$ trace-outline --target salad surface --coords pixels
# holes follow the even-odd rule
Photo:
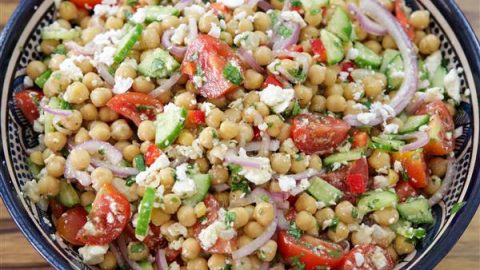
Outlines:
[[[182,0],[178,1],[138,0],[56,0],[56,20],[41,30],[40,58],[28,63],[24,83],[25,89],[15,94],[15,103],[39,135],[39,146],[28,150],[28,160],[33,179],[24,186],[24,194],[50,213],[57,231],[55,237],[77,249],[84,263],[103,269],[186,270],[276,269],[316,270],[325,269],[392,270],[401,258],[413,252],[435,220],[431,207],[440,201],[453,180],[455,140],[463,131],[455,128],[453,120],[458,102],[468,99],[468,90],[461,91],[459,75],[463,70],[450,69],[440,50],[440,38],[429,32],[430,14],[427,10],[411,10],[400,0]]]

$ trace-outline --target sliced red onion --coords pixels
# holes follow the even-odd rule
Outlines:
[[[348,240],[344,240],[338,243],[341,247],[342,245],[343,250],[345,251],[349,251],[351,246],[349,241]]]
[[[425,94],[423,93],[418,92],[417,95],[418,96],[415,96],[405,109],[405,112],[409,114],[414,114],[423,103],[424,105],[425,99]]]
[[[213,185],[213,189],[217,192],[222,192],[227,190],[231,187],[227,184],[216,184],[218,185]]]
[[[262,142],[256,141],[246,144],[243,148],[248,152],[257,151],[259,151],[261,148]],[[279,149],[280,145],[280,141],[276,140],[271,140],[270,143],[269,148],[268,146],[269,151],[276,151]]]
[[[284,230],[288,229],[289,225],[289,222],[286,220],[284,212],[280,210],[277,210],[278,226],[280,229]]]
[[[446,173],[442,183],[439,189],[429,198],[428,202],[430,206],[432,206],[438,203],[444,196],[448,190],[454,179],[455,172],[456,166],[456,161],[454,157],[449,157],[448,160]]]
[[[174,7],[179,10],[183,10],[194,1],[192,0],[181,0],[181,1],[177,3]]]
[[[246,5],[250,7],[255,7],[260,0],[249,0]]]
[[[86,56],[93,56],[94,54],[94,52],[93,51],[81,46],[75,42],[73,41],[67,41],[69,42],[65,42],[65,46],[71,51],[78,54]]]
[[[64,174],[65,178],[70,179],[75,179],[83,186],[90,186],[92,181],[90,176],[87,172],[74,169],[72,163],[71,158],[69,158],[73,155],[69,155],[65,163]]]
[[[271,142],[271,138],[270,137],[266,131],[262,131],[260,132],[261,138],[261,146],[258,152],[259,155],[262,156],[268,156],[269,154],[269,150]]]
[[[278,26],[272,38],[273,44],[273,50],[275,51],[280,50],[287,49],[297,43],[300,35],[301,26],[297,23],[289,21],[282,23],[284,27],[288,27],[292,30],[292,34],[288,37],[284,38],[276,32],[278,30]]]
[[[429,141],[429,137],[427,133],[423,131],[419,131],[411,134],[405,135],[400,136],[400,139],[415,139],[415,141],[405,145],[400,148],[400,152],[406,152],[413,151],[426,145]]]
[[[265,69],[259,65],[250,53],[242,47],[241,46],[238,50],[238,51],[240,55],[247,64],[256,71],[260,73],[264,73],[265,71]]]
[[[93,165],[93,166],[97,167],[106,168],[110,169],[114,175],[121,177],[126,177],[136,175],[140,172],[135,168],[131,167],[123,167],[115,165],[110,164],[106,162],[96,159],[92,159],[91,161]]]
[[[43,108],[44,111],[49,113],[53,115],[65,117],[71,116],[70,115],[74,112],[71,110],[55,109],[45,105]]]
[[[157,267],[157,270],[167,270],[169,269],[168,264],[166,259],[165,250],[160,248],[156,254],[155,259]]]
[[[117,243],[120,250],[121,254],[124,259],[128,264],[131,270],[141,270],[143,269],[139,264],[135,262],[130,260],[128,257],[128,250],[126,240],[124,235],[122,233],[117,239]]]
[[[107,65],[101,64],[97,66],[97,70],[100,76],[105,82],[111,86],[114,86],[115,84],[115,80],[113,76],[109,73]]]
[[[198,34],[197,22],[195,18],[191,17],[193,18],[189,18],[188,24],[189,30],[189,34],[188,39],[189,37],[190,42],[192,42],[197,38]]]
[[[91,153],[93,152],[98,153],[103,152],[103,153],[109,162],[113,164],[117,164],[121,162],[123,157],[122,153],[119,150],[109,143],[97,140],[90,140],[83,143],[77,145],[71,150],[78,149],[82,149],[87,151]]]
[[[315,176],[319,176],[324,174],[324,171],[322,170],[308,169],[305,171],[297,174],[285,175],[286,177],[291,178],[297,181],[299,181],[303,179],[307,179]],[[278,178],[281,176],[279,175],[275,175],[276,178]]]
[[[245,257],[253,253],[261,247],[269,240],[270,240],[276,231],[276,230],[278,223],[277,218],[276,209],[274,208],[275,213],[274,214],[275,217],[268,227],[265,230],[262,234],[252,241],[246,245],[233,252],[232,253],[232,258],[235,260]]]
[[[67,135],[71,135],[72,133],[72,131],[62,126],[61,121],[65,118],[57,115],[56,114],[52,120],[52,124],[56,130]]]
[[[290,81],[296,83],[301,83],[305,81],[310,68],[309,58],[304,54],[303,53],[286,50],[279,50],[281,51],[276,51],[273,53],[274,57],[278,57],[285,56],[290,57],[294,59],[302,65],[302,73],[305,75],[303,79],[299,79],[292,76],[288,70],[283,69],[283,67],[278,67],[277,70],[286,78]]]
[[[179,72],[175,72],[177,73],[172,74],[170,78],[166,80],[160,85],[151,92],[148,94],[153,97],[157,97],[161,95],[172,88],[178,81],[181,77],[181,75]]]
[[[290,10],[291,6],[290,0],[284,0],[283,11],[287,11]]]
[[[165,49],[169,50],[169,52],[176,56],[180,58],[183,58],[186,52],[186,47],[182,46],[176,46],[172,44],[170,40],[175,31],[174,29],[169,29],[164,32],[161,41],[162,41],[162,45]]]
[[[417,54],[411,41],[396,18],[380,4],[375,0],[361,0],[360,9],[368,14],[378,22],[382,22],[396,43],[401,53],[404,63],[404,70],[405,74],[403,82],[397,93],[388,105],[392,108],[395,113],[395,116],[402,112],[410,102],[417,89],[418,81],[418,73]],[[347,115],[343,119],[353,126],[374,126],[379,124],[386,120],[379,112],[375,112],[376,117],[366,123],[359,121],[357,115]]]
[[[273,7],[269,2],[264,0],[260,0],[257,4],[257,5],[261,10],[266,11],[273,9]]]
[[[353,15],[357,20],[364,31],[368,33],[373,35],[382,36],[387,34],[387,29],[381,25],[380,25],[373,21],[364,14],[355,4],[351,3],[348,4],[348,9]]]
[[[228,153],[227,153],[224,159],[224,161],[228,163],[232,163],[237,164],[242,166],[247,167],[258,169],[260,169],[262,168],[262,164],[254,159],[252,159],[248,157],[242,157],[238,156],[231,152],[230,152]]]
[[[115,243],[111,243],[110,245],[110,249],[115,257],[117,262],[118,266],[122,268],[122,267],[126,266],[126,264],[122,255],[119,249]]]
[[[270,192],[270,194],[273,200],[276,201],[283,201],[287,200],[290,195],[286,192]]]

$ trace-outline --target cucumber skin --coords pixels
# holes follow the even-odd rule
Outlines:
[[[115,53],[113,58],[115,63],[119,64],[120,63],[126,58],[131,50],[139,39],[143,31],[143,25],[139,24],[136,24],[134,28],[129,31],[124,38],[128,38],[129,39],[124,42],[123,42],[122,43]]]
[[[392,77],[392,73],[399,71],[403,71],[403,61],[401,55],[397,55],[399,56],[394,57],[387,67],[386,75],[387,77],[387,85],[389,89],[395,89],[399,87],[402,83],[404,79],[405,78],[396,78]]]
[[[431,210],[428,204],[428,200],[424,198],[418,198],[402,203],[397,206],[397,210],[399,211],[400,216],[406,220],[411,222],[415,224],[433,224],[434,220]]]
[[[339,190],[321,178],[315,177],[310,181],[310,185],[307,189],[307,192],[314,197],[317,201],[321,201],[325,203],[327,205],[331,205],[331,202],[337,202],[342,196],[343,198],[343,192]]]
[[[64,40],[72,40],[78,38],[80,38],[81,34],[80,30],[78,29],[71,29],[67,30],[67,29],[60,28],[58,29],[44,29],[41,33],[41,38],[43,39]]]
[[[167,51],[157,48],[144,52],[145,56],[144,60],[142,60],[138,66],[138,71],[143,75],[147,77],[156,78],[164,78],[168,76],[177,70],[181,66]]]
[[[429,123],[430,117],[429,115],[414,115],[416,116],[411,116],[407,118],[407,121],[406,121],[404,126],[399,130],[399,134],[404,134],[412,132],[417,131],[419,127],[423,125],[427,125]]]
[[[341,61],[344,57],[344,51],[341,40],[340,38],[328,31],[322,28],[321,33],[321,40],[325,47],[327,54],[327,61],[329,65],[333,65],[336,64]]]
[[[194,206],[201,201],[202,201],[207,194],[211,185],[211,178],[209,174],[196,174],[192,176],[192,178],[195,182],[197,193],[191,197],[187,198],[188,199],[183,200],[184,204]]]
[[[149,225],[151,218],[151,214],[153,207],[153,203],[155,198],[155,194],[156,190],[154,188],[150,187],[146,187],[143,198],[142,199],[140,203],[140,207],[138,215],[139,217],[135,231],[135,234],[139,236],[146,236],[148,232]]]
[[[435,71],[435,72],[432,76],[430,82],[431,80],[431,87],[437,87],[444,88],[445,86],[444,79],[447,74],[447,71],[445,67],[441,66]]]
[[[389,207],[396,207],[398,202],[398,197],[396,193],[389,191],[374,191],[363,194],[357,204],[359,211],[364,214],[384,208]]]
[[[382,64],[379,71],[383,73],[387,72],[388,66],[391,62],[396,56],[400,55],[400,52],[396,50],[388,49],[384,51]]]
[[[353,30],[351,19],[342,7],[338,6],[335,10],[329,22],[328,21],[327,30],[328,30],[332,33],[337,35],[341,40],[345,42],[350,40],[352,33],[352,28]]]
[[[62,180],[60,183],[60,191],[57,198],[60,203],[64,206],[69,208],[74,206],[75,205],[80,203],[80,199],[78,195],[72,185]]]
[[[383,58],[362,44],[358,42],[356,42],[353,47],[359,51],[359,55],[353,61],[361,67],[364,68],[378,69],[381,66]]]
[[[363,151],[359,150],[351,150],[350,152],[338,153],[336,153],[326,157],[323,161],[323,164],[327,166],[332,165],[332,164],[337,162],[352,161],[360,159],[363,155]]]
[[[156,145],[161,149],[163,149],[167,147],[173,143],[183,129],[185,124],[185,120],[187,115],[187,113],[186,109],[182,108],[180,108],[180,114],[181,120],[180,118],[179,122],[171,132],[164,138],[163,139],[156,137]],[[157,122],[156,124],[157,134],[161,134],[158,130],[162,131],[164,127],[165,126],[158,123],[159,117],[163,116],[162,115],[158,115],[160,116],[157,116]],[[166,119],[167,121],[170,119]]]

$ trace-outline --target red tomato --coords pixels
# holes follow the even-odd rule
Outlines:
[[[427,165],[423,153],[420,149],[415,151],[407,152],[397,152],[392,154],[393,159],[401,162],[403,167],[410,178],[409,181],[410,185],[416,188],[423,188],[427,186],[429,177],[428,172]]]
[[[41,92],[30,90],[23,90],[15,94],[15,102],[16,106],[20,109],[29,122],[32,123],[39,117],[38,102],[42,99],[43,95]]]
[[[271,75],[268,75],[263,84],[263,89],[267,87],[267,86],[271,84],[281,87],[283,87],[283,85],[275,76],[270,74]]]
[[[347,177],[347,184],[350,191],[351,192],[356,194],[360,194],[365,192],[366,190],[366,183],[365,178],[363,175],[359,174],[353,174],[348,176]]]
[[[58,203],[56,199],[53,198],[49,200],[49,207],[51,212],[54,217],[58,219],[65,211],[65,208],[59,203]]]
[[[223,72],[227,64],[232,62],[241,63],[232,49],[225,43],[216,38],[209,35],[199,35],[188,47],[182,65],[182,72],[187,75],[192,79],[200,68],[206,80],[198,90],[201,95],[210,99],[214,99],[222,96],[238,88],[238,85],[235,85],[224,77]],[[243,66],[239,72],[243,75]]]
[[[68,210],[60,216],[57,222],[56,226],[58,234],[65,240],[71,244],[79,246],[80,245],[84,245],[84,241],[79,241],[76,237],[78,233],[83,227],[87,220],[87,213],[83,207],[76,207]]]
[[[343,72],[347,72],[348,74],[348,79],[349,81],[353,81],[353,79],[351,75],[351,71],[356,68],[356,65],[352,62],[350,61],[346,61],[341,64],[341,71]]]
[[[368,133],[362,131],[358,131],[358,130],[354,132],[353,137],[352,148],[361,148],[367,146],[369,137],[368,138]]]
[[[406,201],[407,199],[411,197],[415,197],[417,194],[416,190],[406,181],[401,180],[397,182],[395,189],[396,193],[399,198],[399,201],[402,202]]]
[[[428,133],[430,138],[429,142],[424,148],[426,154],[435,155],[446,155],[450,153],[454,150],[455,142],[453,134],[455,127],[453,119],[448,109],[445,104],[441,101],[435,101],[430,103],[425,104],[418,109],[416,113],[417,115],[428,114],[431,116]],[[447,133],[450,133],[450,136],[447,136]]]
[[[171,263],[171,262],[175,261],[175,260],[181,253],[181,249],[177,250],[172,249],[168,247],[166,247],[165,250],[165,255],[167,262]]]
[[[408,18],[408,17],[403,9],[404,1],[402,0],[395,0],[395,14],[398,21],[401,25],[409,38],[413,40],[415,36],[415,33],[413,28],[410,24]]]
[[[197,110],[188,110],[186,120],[186,126],[189,127],[196,127],[196,126],[205,124],[205,114],[203,111]]]
[[[147,151],[144,156],[145,162],[147,166],[148,166],[152,165],[155,161],[161,154],[162,153],[160,149],[154,144],[151,144],[147,149]]]
[[[346,255],[343,263],[341,269],[344,270],[391,270],[395,267],[395,262],[385,249],[373,244],[366,245],[360,245],[356,246]],[[378,267],[373,258],[380,258],[375,260],[381,260],[385,264],[380,268]],[[363,259],[363,262],[360,266],[356,263],[359,261],[355,258],[360,256],[360,253]]]
[[[347,138],[350,127],[345,121],[329,116],[318,118],[310,114],[300,114],[293,119],[291,132],[291,136],[297,148],[298,148],[303,152],[309,154],[328,154],[333,152],[341,142],[342,142]]]
[[[311,46],[313,54],[318,57],[319,61],[324,62],[328,61],[327,60],[327,52],[325,47],[323,43],[320,38],[316,38],[311,41]]]
[[[161,235],[160,226],[156,226],[152,224],[150,224],[150,228],[149,233],[143,240],[142,242],[148,247],[151,252],[153,252],[159,249],[160,248],[165,248],[165,247],[168,243],[168,241]],[[125,231],[126,235],[132,239],[136,239],[135,230],[131,224],[130,222],[126,227],[124,233]]]
[[[161,111],[163,107],[162,103],[157,99],[150,96],[146,94],[135,92],[128,92],[123,94],[117,95],[110,99],[106,104],[109,108],[123,116],[131,120],[138,126],[142,120],[142,115],[146,116],[150,119],[154,119],[157,113]]]
[[[298,240],[289,235],[285,230],[279,231],[277,241],[278,245],[278,249],[283,259],[291,265],[293,260],[297,260],[305,265],[305,270],[313,270],[320,266],[335,268],[337,268],[341,262],[345,252],[340,245],[322,240],[308,235],[304,235]]]
[[[92,205],[92,209],[89,215],[89,222],[93,224],[93,229],[87,228],[89,229],[83,228],[77,233],[76,240],[89,245],[102,245],[107,244],[114,240],[122,233],[130,218],[130,204],[123,194],[119,193],[112,184],[105,184],[97,194],[95,199]]]
[[[345,193],[343,199],[355,202],[356,197],[360,194],[358,191],[367,188],[369,172],[368,171],[368,163],[365,157],[351,163],[347,166],[322,176],[322,180],[323,179],[343,192]],[[350,183],[349,178],[350,175],[355,175],[353,181],[356,183]]]
[[[89,9],[93,9],[94,6],[101,3],[103,1],[101,0],[69,0],[72,2],[78,7],[81,8]]]

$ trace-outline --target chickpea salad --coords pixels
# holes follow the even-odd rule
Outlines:
[[[171,270],[291,269],[302,270],[341,269],[390,270],[422,241],[435,220],[431,207],[440,201],[453,180],[455,139],[463,133],[453,122],[457,104],[468,99],[469,90],[461,90],[459,75],[463,70],[450,69],[440,50],[440,38],[428,31],[430,13],[426,10],[411,10],[400,0],[182,0],[178,1],[138,0],[56,0],[56,20],[41,30],[40,59],[29,62],[24,81],[25,89],[15,94],[15,103],[39,135],[39,146],[28,150],[28,161],[33,177],[24,187],[24,194],[51,214],[56,233],[52,237],[75,248],[85,263],[100,269]]]

